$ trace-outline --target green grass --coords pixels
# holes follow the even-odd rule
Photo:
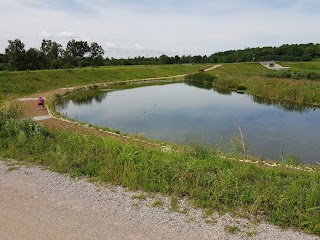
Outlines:
[[[290,67],[290,71],[291,70],[295,72],[302,71],[307,71],[305,70],[311,71],[315,71],[313,70],[320,71],[320,62],[318,61],[314,61],[316,62],[279,62],[281,66]]]
[[[237,226],[228,225],[225,227],[225,231],[231,234],[236,234],[240,232],[241,231],[239,227]]]

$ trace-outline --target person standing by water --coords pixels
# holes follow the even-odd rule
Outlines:
[[[38,102],[38,110],[41,105],[44,110],[44,99],[41,97],[39,97]]]

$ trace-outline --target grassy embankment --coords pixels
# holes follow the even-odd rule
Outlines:
[[[70,87],[89,84],[109,82],[113,82],[129,80],[171,76],[196,72],[200,69],[212,66],[211,64],[202,64],[200,65],[194,65],[190,66],[176,65],[148,66],[114,66],[110,67],[88,68],[69,69],[57,70],[28,71],[14,72],[0,72],[0,102],[9,97],[19,97],[38,92],[42,92],[63,87]]]
[[[290,67],[290,74],[293,74],[291,78],[283,77],[282,71],[277,71],[269,70],[258,64],[252,63],[230,64],[226,64],[215,70],[215,74],[220,77],[215,82],[215,87],[221,90],[227,90],[229,89],[236,90],[239,86],[247,88],[246,93],[247,93],[262,100],[280,102],[284,103],[301,104],[301,103],[320,106],[320,77],[311,81],[307,77],[306,73],[314,72],[320,74],[320,62],[286,63],[281,63],[281,65]],[[298,79],[296,79],[298,75],[302,76]]]
[[[164,152],[157,148],[147,147],[141,143],[133,141],[123,142],[117,139],[97,137],[89,134],[78,134],[70,132],[48,130],[30,121],[21,120],[16,110],[12,107],[0,112],[0,157],[5,158],[12,158],[45,166],[55,171],[78,177],[87,177],[95,181],[100,181],[127,187],[134,190],[139,189],[149,192],[157,192],[171,195],[173,200],[177,197],[187,197],[197,206],[206,209],[208,214],[215,211],[240,213],[246,216],[265,219],[271,223],[286,227],[291,227],[320,235],[320,171],[316,169],[312,172],[290,169],[281,166],[274,168],[222,158],[216,150],[199,147],[189,148],[182,148],[178,151]],[[247,64],[231,64],[222,67],[219,71],[215,70],[215,74],[227,80],[238,81],[277,81],[265,78],[261,74],[266,70],[254,65],[253,69]],[[75,75],[71,81],[61,79],[61,83],[51,83],[47,80],[47,90],[62,86],[80,85],[76,81],[84,77]],[[18,77],[11,87],[17,89],[14,95],[21,96],[32,92],[23,88]],[[83,84],[93,83],[97,78],[99,83],[102,78],[93,77]],[[241,77],[241,71],[248,70]],[[74,73],[80,73],[80,70],[73,70]],[[115,79],[123,78],[116,75]],[[44,89],[38,87],[35,91]],[[126,79],[136,78],[130,76]]]

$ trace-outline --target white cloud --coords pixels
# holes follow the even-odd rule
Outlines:
[[[42,31],[40,34],[41,37],[47,38],[51,37],[51,34],[45,31]]]
[[[64,38],[77,38],[77,36],[72,32],[61,32],[57,34],[57,37]]]

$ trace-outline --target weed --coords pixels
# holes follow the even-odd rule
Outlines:
[[[171,197],[170,202],[170,208],[169,210],[174,212],[178,212],[179,210],[178,200],[177,197]]]
[[[147,199],[147,195],[143,194],[138,194],[140,195],[135,195],[131,197],[131,199],[135,199],[143,201]]]
[[[236,234],[240,232],[240,228],[238,226],[226,225],[228,226],[224,226],[226,227],[224,228],[226,232],[230,233],[231,234]]]
[[[257,235],[257,232],[255,231],[248,231],[247,233],[246,231],[246,236],[250,238],[252,238]]]
[[[17,166],[12,166],[10,167],[5,171],[8,172],[14,171],[19,169],[19,167]]]
[[[217,222],[218,221],[214,218],[210,218],[212,219],[207,219],[206,218],[205,223],[210,224],[216,224]]]
[[[160,200],[155,200],[152,204],[151,206],[154,207],[160,208],[164,206],[164,202]]]

